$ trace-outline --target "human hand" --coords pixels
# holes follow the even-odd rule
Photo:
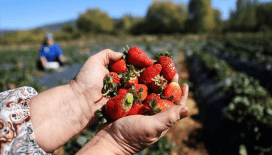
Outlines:
[[[33,126],[36,140],[39,146],[46,152],[51,152],[59,148],[76,135],[78,135],[87,126],[95,123],[98,119],[95,115],[96,110],[101,108],[106,103],[108,99],[102,96],[103,80],[104,78],[109,72],[106,67],[111,59],[116,60],[120,59],[124,53],[116,52],[106,49],[88,58],[76,77],[74,81],[73,79],[69,84],[53,88],[45,91],[32,98],[29,104],[30,107],[31,119]]]
[[[188,95],[189,88],[187,84],[183,84],[181,87],[183,94],[179,104],[157,114],[152,116],[137,115],[127,116],[119,119],[111,123],[104,125],[98,132],[95,137],[88,142],[77,154],[86,154],[90,153],[97,154],[103,153],[112,154],[133,154],[138,152],[157,142],[160,138],[164,136],[168,129],[178,121],[183,118],[188,116],[188,108],[186,107],[186,103]],[[176,75],[173,81],[178,82],[178,76]]]
[[[93,113],[95,113],[95,110],[100,109],[107,102],[109,98],[107,97],[103,97],[102,92],[103,84],[103,80],[105,77],[109,72],[109,70],[105,67],[109,64],[110,60],[114,60],[116,61],[123,57],[123,53],[117,52],[115,52],[109,49],[105,49],[89,58],[79,72],[74,81],[79,85],[79,88],[81,88],[84,95],[90,106],[90,108],[94,110]],[[91,124],[96,122],[97,118],[92,118],[96,121],[91,120]]]
[[[66,57],[62,55],[61,57],[60,55],[60,61],[62,62],[66,62],[67,60],[67,58]]]

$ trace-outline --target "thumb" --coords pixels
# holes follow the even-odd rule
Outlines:
[[[157,121],[159,125],[157,129],[157,131],[162,132],[166,130],[167,130],[178,121],[188,116],[189,111],[188,107],[187,107],[183,105],[177,105],[170,108],[155,115],[154,116],[155,121]]]
[[[109,49],[106,49],[98,53],[97,54],[98,59],[100,59],[101,65],[105,66],[109,65],[110,60],[112,60],[116,61],[122,58],[123,54],[124,53],[119,52],[115,52]]]
[[[187,101],[189,88],[187,84],[183,84],[181,87],[182,91],[183,91],[179,104],[170,108],[155,115],[154,116],[155,121],[157,121],[159,125],[158,127],[158,131],[162,132],[168,129],[178,121],[183,118],[187,117],[189,112],[189,110],[186,104]]]

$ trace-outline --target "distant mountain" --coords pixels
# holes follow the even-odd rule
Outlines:
[[[39,27],[35,27],[39,29],[44,29],[49,31],[52,32],[56,32],[60,31],[62,27],[66,24],[70,24],[74,27],[76,27],[76,19],[67,21],[63,22],[60,22],[49,24],[44,25]]]
[[[60,31],[62,27],[66,24],[70,24],[74,27],[76,27],[76,20],[78,19],[73,19],[71,20],[70,20],[62,22],[58,22],[44,25],[34,28],[37,29],[35,28],[39,29],[43,29],[47,31],[54,32],[52,33]],[[11,32],[15,30],[8,30],[0,29],[0,35],[2,35],[6,32]],[[115,22],[116,22],[120,19],[111,19]],[[20,31],[19,29],[18,31]]]
[[[51,24],[47,24],[36,28],[40,28],[43,29],[48,30],[54,33],[55,32],[56,32],[60,31],[62,27],[66,24],[70,24],[74,27],[76,28],[76,20],[78,19],[75,19],[67,21],[63,22],[60,22]],[[112,19],[115,23],[117,21],[120,19],[114,19],[116,18]]]
[[[6,32],[11,32],[15,30],[12,30],[0,29],[0,36],[4,34]]]

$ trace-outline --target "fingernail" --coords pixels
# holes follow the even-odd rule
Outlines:
[[[180,113],[180,119],[184,118],[188,116],[188,111],[184,109],[182,109]]]

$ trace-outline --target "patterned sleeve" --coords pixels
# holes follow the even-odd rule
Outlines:
[[[32,97],[36,96],[38,93],[34,88],[25,86],[19,88],[5,91],[0,94],[0,152],[1,155],[23,154],[36,155],[50,155],[42,150],[37,144],[35,140],[32,135],[33,135],[33,129],[30,116],[29,108],[28,104]]]

